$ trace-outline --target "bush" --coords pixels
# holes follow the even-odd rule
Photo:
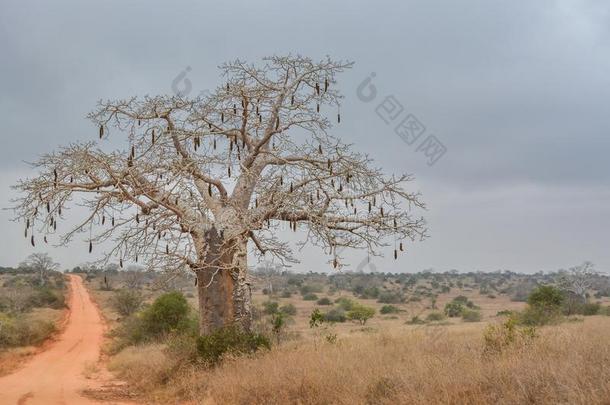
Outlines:
[[[326,322],[345,322],[347,318],[346,319],[345,311],[341,309],[332,309],[324,314],[323,315],[323,320]]]
[[[139,291],[135,290],[123,289],[115,292],[115,293],[112,299],[112,305],[115,311],[122,316],[126,317],[131,315],[140,309],[143,302],[143,298]]]
[[[390,304],[402,303],[406,300],[403,294],[399,292],[383,292],[379,294],[378,301],[379,303]]]
[[[464,322],[479,322],[481,319],[481,315],[479,311],[473,310],[467,309],[469,310],[464,310],[461,315]]]
[[[557,288],[549,285],[542,285],[532,291],[529,296],[527,301],[530,306],[535,307],[542,309],[549,310],[558,310],[561,306],[564,300],[564,296],[561,291]]]
[[[148,341],[158,340],[170,334],[185,334],[196,335],[198,330],[198,323],[196,317],[190,315],[190,308],[183,294],[179,292],[171,292],[158,297],[151,306],[143,310],[128,317],[114,333],[119,338],[115,343],[112,351],[117,351],[126,346],[143,342]]]
[[[323,287],[321,285],[313,284],[307,284],[309,285],[304,285],[300,287],[300,293],[304,296],[310,293],[320,293],[323,291]]]
[[[146,328],[152,335],[158,335],[175,331],[179,332],[187,329],[188,317],[190,310],[187,300],[181,292],[174,291],[162,295],[155,300],[152,305],[143,312],[142,317]]]
[[[292,304],[287,304],[279,308],[280,313],[287,315],[293,316],[297,314],[297,310],[295,306]]]
[[[332,305],[332,304],[331,300],[327,297],[322,297],[324,298],[320,298],[317,302],[317,305]]]
[[[558,310],[556,311],[548,311],[540,307],[529,306],[524,310],[517,314],[515,319],[521,324],[529,326],[541,326],[550,324],[554,324],[559,322],[561,318],[561,314]]]
[[[522,324],[531,326],[536,325],[543,325],[555,323],[561,318],[561,308],[564,301],[564,296],[558,288],[548,285],[542,285],[532,291],[528,298],[528,306],[524,311],[519,314],[518,319]]]
[[[597,315],[600,312],[601,306],[599,303],[586,303],[582,305],[581,310],[581,314],[587,316]]]
[[[246,332],[242,331],[235,327],[227,327],[218,330],[208,335],[198,337],[196,345],[198,355],[203,362],[211,366],[216,365],[221,361],[223,356],[227,354],[234,354],[238,355],[254,353],[260,349],[270,349],[270,340],[261,334]]]
[[[453,301],[454,302],[447,303],[444,308],[444,313],[449,317],[457,317],[461,316],[462,312],[464,311],[464,307],[461,303]]]
[[[286,289],[285,290],[284,289],[280,295],[281,298],[290,298],[292,295],[291,291]]]
[[[304,295],[303,296],[303,300],[308,301],[314,301],[318,300],[318,296],[316,294],[312,293],[308,293]]]
[[[342,310],[347,311],[351,310],[356,304],[354,301],[346,297],[341,297],[337,299],[336,298],[335,302]]]
[[[397,307],[393,305],[383,305],[380,310],[380,313],[383,314],[390,314],[399,313],[400,311],[401,310]]]
[[[263,302],[263,313],[267,314],[268,315],[272,315],[277,313],[279,309],[279,303],[275,301],[265,301],[267,302]]]
[[[63,294],[59,291],[53,289],[49,287],[37,287],[32,294],[28,299],[29,306],[34,307],[47,307],[55,309],[60,309],[65,307],[65,299]]]
[[[521,347],[530,343],[533,339],[537,337],[535,328],[531,327],[525,328],[518,328],[516,319],[511,317],[501,324],[492,324],[488,325],[484,333],[484,354],[488,355],[501,353],[511,347]]]
[[[441,321],[445,319],[445,315],[443,313],[439,312],[431,312],[426,318],[427,321]]]
[[[353,321],[358,321],[361,325],[365,324],[367,320],[373,317],[375,313],[375,309],[373,308],[361,305],[355,305],[351,310],[347,312],[347,318]]]
[[[53,322],[38,320],[31,320],[22,315],[16,316],[10,316],[0,312],[0,348],[34,345],[38,344],[45,340],[48,336],[56,330]]]

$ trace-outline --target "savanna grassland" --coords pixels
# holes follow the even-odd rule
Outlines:
[[[169,285],[152,273],[109,272],[97,271],[85,275],[88,284],[114,331],[109,333],[106,351],[109,357],[109,370],[128,383],[130,396],[146,403],[286,404],[475,403],[607,403],[610,396],[610,319],[607,277],[598,277],[585,305],[567,294],[556,314],[537,325],[525,316],[531,308],[525,301],[538,286],[554,284],[556,274],[477,273],[359,274],[292,274],[265,270],[254,273],[253,298],[256,305],[256,331],[267,337],[271,347],[245,353],[225,352],[220,361],[211,364],[202,360],[191,335],[196,326],[194,284],[188,276],[172,278]],[[134,333],[156,305],[156,299],[171,290],[179,290],[189,306],[184,323],[150,340]],[[123,298],[123,307],[116,298],[127,290],[137,293],[136,304],[130,307],[131,300]]]
[[[47,273],[42,279],[39,273],[25,268],[18,269],[2,268],[0,272],[0,376],[10,373],[18,367],[27,358],[39,351],[41,345],[61,327],[66,308],[65,303],[65,298],[67,291],[64,275],[54,271]]]

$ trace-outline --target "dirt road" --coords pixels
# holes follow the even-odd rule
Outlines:
[[[54,343],[45,351],[37,355],[15,373],[0,378],[0,404],[10,404],[27,405],[42,404],[46,405],[63,404],[67,405],[94,404],[99,403],[81,396],[80,391],[87,387],[89,381],[84,376],[86,368],[94,366],[99,358],[104,329],[101,317],[96,307],[92,301],[80,277],[75,275],[70,275],[71,295],[69,301],[69,318],[64,330]]]

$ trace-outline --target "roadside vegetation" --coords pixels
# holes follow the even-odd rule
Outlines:
[[[13,369],[26,356],[36,351],[33,347],[41,344],[57,330],[59,321],[66,306],[65,299],[67,292],[66,283],[63,274],[56,271],[56,264],[46,255],[37,255],[31,256],[17,268],[0,268],[0,375],[5,374]],[[41,263],[47,267],[40,269]]]

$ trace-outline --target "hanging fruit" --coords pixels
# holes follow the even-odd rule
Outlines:
[[[237,110],[235,102],[233,105],[233,112],[236,116],[237,113]]]
[[[316,108],[317,113],[321,112],[320,111],[320,105],[321,104],[317,103]]]
[[[329,78],[325,78],[324,87],[324,92],[326,93],[328,89],[329,84],[328,79]]]
[[[318,150],[319,154],[322,154],[323,152],[321,144],[320,143]]]
[[[31,244],[34,248],[35,246],[34,235],[32,235],[31,238]]]
[[[100,125],[99,130],[99,138],[101,139],[103,137],[104,133],[104,129],[103,125]]]
[[[46,234],[43,239],[45,244],[49,244],[48,243]]]
[[[397,251],[398,250],[394,249],[394,258],[396,261],[397,257]]]
[[[339,112],[337,115],[337,122],[340,123],[341,121],[341,116]]]
[[[92,242],[93,241],[90,241],[89,246],[89,253],[92,253],[92,247],[93,249]]]
[[[115,224],[115,219],[116,218],[112,217],[111,222],[111,223],[114,228]]]
[[[403,246],[403,242],[400,242],[399,246],[399,250],[402,251],[404,251]]]
[[[119,264],[120,268],[123,268],[123,260],[121,257],[119,260]]]
[[[316,94],[319,95],[320,95],[320,88],[319,83],[316,83],[315,86]]]

